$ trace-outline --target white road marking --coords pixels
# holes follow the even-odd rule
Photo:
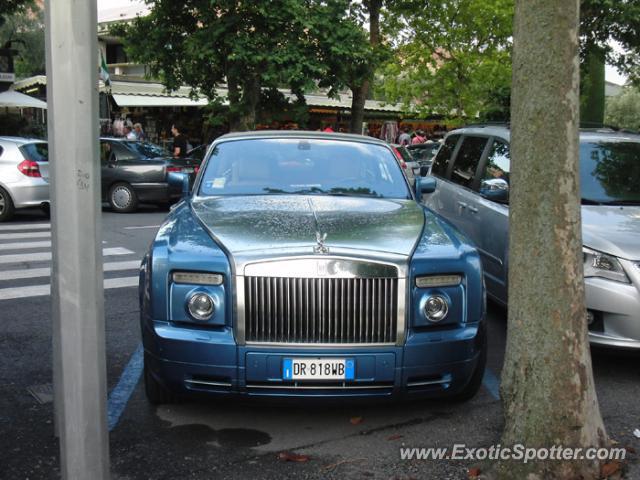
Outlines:
[[[51,247],[51,241],[40,241],[36,242],[26,242],[4,243],[0,243],[0,250],[19,250]]]
[[[52,252],[39,252],[37,253],[4,255],[0,256],[0,264],[19,263],[23,262],[46,261],[51,260],[52,256]],[[111,248],[103,248],[103,256],[124,255],[133,254],[136,252],[120,247],[115,247]]]
[[[0,234],[0,240],[16,240],[20,239],[43,238],[50,238],[52,233],[48,231],[46,232],[40,232],[18,233],[12,233]]]
[[[6,224],[0,224],[0,231],[15,230],[30,230],[49,229],[52,225],[49,223],[40,223],[18,224],[14,224],[8,223]]]
[[[42,268],[14,270],[0,271],[0,281],[44,277],[49,277],[51,273],[51,269],[47,267],[48,268]],[[105,272],[138,269],[141,261],[136,260],[132,261],[112,262],[104,263],[103,268],[104,273]]]
[[[38,285],[0,289],[0,301],[38,296],[45,296],[50,295],[50,284]],[[109,289],[138,286],[139,278],[137,275],[133,277],[127,277],[107,279],[104,280],[104,288]]]
[[[124,227],[124,229],[128,230],[141,229],[145,229],[158,228],[161,226],[159,225],[150,225],[146,226],[134,226]]]

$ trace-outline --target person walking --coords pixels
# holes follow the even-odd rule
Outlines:
[[[411,142],[412,145],[425,143],[426,139],[426,137],[424,131],[420,130],[419,129]]]
[[[409,133],[409,128],[408,126],[404,126],[401,134],[399,135],[398,140],[398,144],[403,146],[410,145],[411,143],[411,137]]]
[[[136,135],[133,131],[130,126],[126,125],[124,127],[124,135],[127,140],[131,140],[133,141],[137,140]]]
[[[171,132],[174,138],[173,143],[173,154],[174,158],[186,157],[187,153],[188,145],[187,137],[182,133],[177,125],[173,124],[171,128]]]
[[[143,142],[147,140],[146,134],[143,131],[141,123],[135,123],[133,126],[133,130],[137,140]]]

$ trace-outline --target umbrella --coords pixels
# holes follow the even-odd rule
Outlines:
[[[7,91],[0,93],[0,107],[19,108],[34,108],[47,109],[47,103],[30,96],[14,91]]]

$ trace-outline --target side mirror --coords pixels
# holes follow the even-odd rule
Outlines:
[[[437,181],[434,177],[428,176],[430,177],[420,177],[416,178],[415,189],[417,199],[422,199],[422,195],[431,193],[435,191],[437,185]]]
[[[480,194],[484,197],[490,200],[500,202],[507,202],[509,198],[509,184],[504,178],[493,178],[481,181],[480,190]]]
[[[190,193],[189,176],[188,174],[176,172],[169,172],[167,176],[167,181],[170,187],[174,189],[180,189],[182,193],[183,198],[188,197]]]

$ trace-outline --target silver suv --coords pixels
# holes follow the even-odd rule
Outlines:
[[[591,344],[640,349],[640,135],[626,134],[605,129],[580,131],[580,163],[584,265],[588,322]],[[438,179],[435,192],[424,197],[427,206],[446,218],[475,242],[482,258],[488,295],[499,303],[506,304],[508,293],[507,279],[508,265],[508,220],[510,157],[509,151],[510,131],[506,126],[473,126],[452,131],[448,134],[433,163],[431,175]]]
[[[47,209],[49,204],[48,159],[48,144],[40,140],[12,137],[0,137],[0,222],[9,220],[13,215],[16,209],[31,207],[42,207]]]

